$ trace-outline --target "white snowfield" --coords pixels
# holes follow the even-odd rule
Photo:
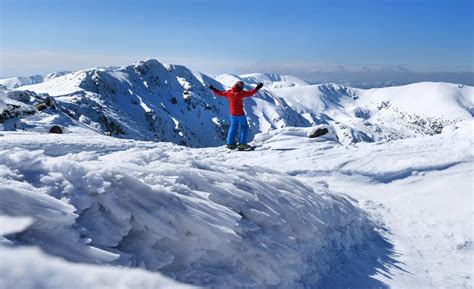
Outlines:
[[[107,264],[141,268],[158,272],[181,282],[212,288],[463,288],[472,287],[473,238],[472,225],[473,207],[472,192],[473,166],[472,143],[472,120],[447,128],[441,135],[380,143],[362,143],[348,147],[340,144],[332,131],[318,138],[307,138],[313,129],[290,128],[256,136],[257,151],[251,152],[229,152],[220,148],[193,149],[166,143],[137,142],[98,135],[78,142],[78,136],[5,132],[0,138],[1,197],[0,211],[8,216],[28,217],[33,224],[25,228],[25,219],[18,226],[18,233],[7,235],[0,250],[2,260],[12,260],[13,256],[23,256],[20,261],[6,263],[1,280],[6,284],[21,284],[20,288],[36,288],[48,283],[46,276],[57,276],[58,280],[68,280],[76,270],[87,270],[89,288],[123,283],[124,288],[136,288],[132,280],[143,283],[143,288],[153,288],[170,281],[157,274],[153,279],[147,272],[103,267]],[[13,265],[34,272],[29,282],[17,283],[20,275],[10,274]],[[16,249],[18,245],[39,246],[47,255],[32,249]],[[62,257],[70,261],[62,261],[49,255]],[[116,279],[119,269],[124,279]],[[91,265],[77,265],[69,262],[78,262]],[[35,263],[22,260],[42,260]]]
[[[190,156],[196,153],[192,149],[164,143],[141,147],[139,143],[131,150],[126,142],[120,152],[116,150],[121,141],[103,136],[83,140],[82,145],[68,135],[56,136],[55,141],[41,135],[6,133],[2,138],[0,156],[2,170],[0,190],[1,195],[0,212],[12,216],[27,216],[33,219],[34,223],[13,237],[14,241],[26,245],[37,245],[50,254],[60,256],[72,261],[138,267],[160,272],[182,282],[211,287],[254,288],[273,286],[280,288],[299,288],[318,285],[339,261],[366,254],[371,257],[377,245],[372,243],[382,238],[375,230],[376,225],[368,219],[366,214],[345,198],[329,193],[323,184],[306,186],[295,178],[269,169],[245,166],[234,166],[225,159],[228,153],[221,151],[215,160],[209,161],[215,150],[202,150],[203,156]],[[84,148],[80,151],[64,149],[73,146]],[[27,139],[35,139],[36,150]]]
[[[36,75],[25,77],[15,77],[3,79],[0,79],[0,87],[4,87],[8,89],[12,89],[27,85],[30,85],[45,82],[57,77],[70,73],[69,71],[60,71],[62,72],[49,73],[51,74],[43,75]]]
[[[435,134],[440,133],[443,127],[465,120],[471,119],[474,112],[474,87],[447,83],[423,82],[402,86],[371,89],[367,90],[353,88],[335,84],[325,84],[276,89],[271,90],[273,94],[277,95],[285,99],[289,106],[306,118],[312,125],[324,123],[333,125],[338,131],[339,139],[346,144],[362,141],[381,141]]]
[[[264,74],[218,76],[219,81],[181,66],[163,65],[154,59],[119,68],[99,68],[73,72],[33,83],[25,80],[16,90],[0,89],[0,288],[34,289],[39,288],[247,288],[401,288],[473,288],[474,273],[473,222],[474,214],[473,87],[444,83],[423,83],[365,90],[334,84],[311,85],[292,77]],[[251,88],[254,83],[265,82],[265,87],[256,98],[247,100],[245,108],[253,131],[255,152],[230,151],[222,147],[227,124],[227,100],[211,95],[206,87],[209,83],[224,90],[237,79],[243,79]],[[47,134],[52,125],[60,125],[64,134]]]

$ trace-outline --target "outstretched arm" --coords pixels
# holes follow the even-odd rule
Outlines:
[[[250,97],[255,95],[258,91],[257,89],[254,89],[250,90],[244,90],[239,93],[245,98],[246,97]]]
[[[258,91],[260,89],[263,87],[263,83],[258,83],[255,89],[244,91],[243,91],[240,93],[244,96],[242,97],[249,97],[255,95]]]
[[[211,84],[210,86],[209,84],[209,88],[213,91],[213,93],[219,96],[227,97],[227,95],[225,91],[221,91],[217,89]]]

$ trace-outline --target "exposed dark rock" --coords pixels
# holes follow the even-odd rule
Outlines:
[[[49,133],[62,134],[64,133],[63,130],[60,126],[56,125],[52,127],[51,128],[49,131]]]
[[[116,135],[123,135],[126,133],[125,132],[119,123],[118,123],[112,119],[108,119],[106,116],[102,115],[101,115],[98,120],[98,122],[104,125],[109,135],[113,136]]]
[[[316,138],[316,137],[324,135],[328,133],[328,129],[326,128],[320,128],[316,130],[310,135],[309,134],[309,138]]]
[[[55,106],[53,100],[52,101],[51,97],[47,97],[46,99],[39,103],[35,105],[35,108],[40,111],[42,111],[49,107],[55,109]]]
[[[7,104],[6,108],[2,111],[0,113],[0,123],[4,123],[7,119],[16,118],[20,118],[25,116],[34,114],[35,110],[31,108],[18,106],[18,105],[11,104]]]

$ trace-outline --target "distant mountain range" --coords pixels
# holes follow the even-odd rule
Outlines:
[[[70,71],[64,71],[60,72],[56,72],[44,75],[36,75],[23,77],[19,76],[20,77],[14,77],[10,78],[0,79],[0,87],[6,88],[9,89],[14,89],[22,86],[36,84],[41,83],[66,74],[71,73]]]
[[[365,89],[338,84],[314,84],[294,76],[258,73],[242,75],[224,74],[213,78],[179,65],[168,65],[152,59],[122,67],[96,68],[72,72],[60,72],[44,76],[18,77],[0,80],[1,91],[0,106],[0,130],[27,130],[46,132],[55,124],[70,132],[89,134],[98,133],[123,138],[171,142],[194,147],[223,145],[228,125],[228,104],[225,98],[214,96],[207,87],[210,83],[220,89],[227,89],[238,80],[244,81],[249,89],[261,81],[265,86],[257,96],[246,100],[245,107],[253,133],[266,132],[277,128],[290,127],[306,127],[319,124],[327,124],[333,126],[341,143],[347,144],[363,141],[373,141],[397,139],[439,133],[445,126],[473,117],[474,87],[447,83],[424,82],[401,86],[394,86],[387,83],[379,85],[392,87]]]

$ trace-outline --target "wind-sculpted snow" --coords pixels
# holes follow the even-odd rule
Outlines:
[[[140,147],[118,151],[106,151],[107,142],[100,146],[88,145],[90,150],[56,155],[37,150],[19,148],[0,150],[0,212],[7,215],[32,218],[34,223],[20,232],[6,237],[15,244],[40,246],[46,253],[66,258],[70,261],[138,267],[160,272],[181,282],[215,288],[301,288],[318,285],[340,260],[348,259],[357,251],[359,256],[377,236],[373,224],[364,213],[343,197],[333,195],[322,185],[308,187],[293,177],[268,169],[247,166],[237,167],[210,160],[207,154],[190,157],[194,150],[170,144],[158,144],[153,148]],[[69,136],[64,135],[57,138],[58,149]],[[85,141],[91,143],[102,141],[103,137]],[[11,259],[11,254],[2,249],[0,253]],[[61,270],[52,274],[70,274]],[[3,138],[17,137],[13,134]]]
[[[126,288],[181,289],[189,289],[197,287],[180,283],[155,272],[151,273],[141,269],[137,269],[74,263],[66,261],[58,257],[49,256],[37,248],[12,248],[12,242],[1,236],[22,231],[33,223],[33,219],[25,217],[9,217],[0,215],[0,245],[0,254],[2,262],[0,262],[0,288],[31,289],[45,288],[50,289],[70,289]]]

